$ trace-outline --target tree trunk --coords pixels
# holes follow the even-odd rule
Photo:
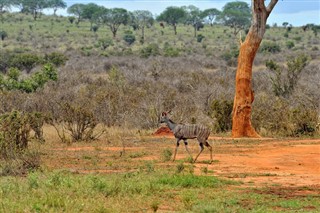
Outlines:
[[[252,24],[244,42],[245,43],[241,43],[239,55],[238,60],[238,64],[236,76],[236,85],[234,103],[233,109],[232,128],[232,137],[261,137],[255,130],[252,126],[251,122],[251,118],[252,104],[254,100],[254,92],[252,86],[252,67],[254,59],[263,37],[266,27],[266,22],[268,17],[278,0],[271,0],[271,1],[266,9],[264,4],[264,0],[252,0],[252,9],[253,15],[252,20]]]
[[[173,24],[174,30],[175,35],[177,35],[177,28],[176,24]]]
[[[144,25],[140,28],[142,28],[142,31],[141,42],[143,45],[145,37],[144,29]]]

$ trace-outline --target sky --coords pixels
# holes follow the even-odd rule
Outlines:
[[[68,7],[76,3],[80,3],[84,4],[91,3],[95,3],[103,6],[107,8],[113,8],[117,7],[126,9],[130,11],[139,10],[147,10],[151,12],[155,15],[158,15],[165,10],[168,6],[184,6],[193,5],[197,7],[202,10],[210,8],[215,8],[221,10],[226,3],[235,1],[236,0],[229,1],[231,0],[65,0],[68,6]],[[268,24],[272,25],[276,23],[281,26],[283,22],[287,22],[295,26],[301,26],[309,23],[320,24],[320,0],[279,0],[277,4],[268,19]],[[58,10],[58,14],[66,15],[66,10],[62,10]],[[240,0],[246,2],[251,6],[251,0]],[[267,0],[266,4],[271,0]]]

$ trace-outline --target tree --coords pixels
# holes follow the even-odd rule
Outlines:
[[[239,31],[247,28],[250,24],[250,20],[251,14],[250,9],[247,3],[246,2],[242,2],[238,1],[240,2],[231,2],[226,4],[223,8],[223,10],[220,16],[219,15],[219,20],[225,25],[230,27],[234,29],[234,35],[238,34]]]
[[[168,23],[168,24],[173,26],[175,35],[177,34],[177,24],[183,20],[186,16],[186,12],[183,8],[177,7],[173,7],[173,6],[171,7],[167,7],[157,18],[158,21],[164,21]]]
[[[67,6],[66,2],[65,2],[62,0],[49,0],[48,5],[49,5],[48,7],[53,9],[54,11],[54,15],[53,13],[54,17],[56,15],[56,11],[59,9],[63,9],[67,8]]]
[[[93,23],[96,22],[103,13],[105,8],[102,6],[98,6],[98,5],[94,3],[90,3],[85,5],[84,4],[83,11],[83,15],[82,15],[84,19],[88,19],[90,23],[90,31],[92,31],[93,27]]]
[[[202,12],[202,16],[203,18],[207,18],[209,21],[211,26],[213,26],[214,19],[215,20],[221,13],[220,11],[214,8],[209,8],[211,9],[207,9]]]
[[[129,16],[128,11],[122,8],[114,8],[112,9],[105,9],[105,10],[102,15],[101,18],[104,24],[105,24],[109,27],[112,32],[114,39],[116,36],[116,34],[120,25],[122,24],[126,25],[129,19]]]
[[[194,28],[194,37],[197,37],[197,31],[200,24],[203,24],[201,23],[203,16],[202,18],[202,13],[199,8],[196,7],[192,5],[190,5],[186,7],[181,7],[185,10],[186,14],[186,23],[192,25]]]
[[[70,6],[67,10],[68,13],[71,14],[75,15],[77,18],[76,24],[78,25],[83,18],[83,11],[85,7],[85,5],[83,4],[74,4]]]
[[[32,13],[32,15],[35,21],[41,14],[43,9],[49,8],[49,1],[47,0],[16,0],[11,3],[21,9],[21,12],[26,13]]]
[[[12,4],[11,0],[0,0],[0,14],[1,16],[3,12],[4,13],[5,10],[10,9],[10,8]]]
[[[248,33],[244,42],[240,44],[240,50],[238,60],[238,65],[236,75],[236,85],[234,103],[233,107],[232,132],[232,137],[261,137],[255,130],[252,126],[251,122],[251,118],[252,104],[254,100],[254,92],[252,88],[252,71],[253,61],[257,52],[266,30],[266,25],[267,19],[276,4],[279,0],[271,0],[266,8],[264,0],[252,0],[252,23]]]
[[[141,43],[144,43],[145,35],[144,31],[146,26],[151,25],[155,22],[154,21],[152,13],[150,11],[142,10],[137,10],[133,12],[133,19],[132,21],[136,27],[137,26],[140,30],[141,28]]]
[[[286,98],[288,98],[293,93],[296,86],[300,77],[301,72],[308,63],[310,59],[305,55],[303,54],[293,58],[289,58],[287,61],[287,68],[286,70],[272,60],[268,60],[266,63],[267,68],[273,72],[273,76],[269,76],[272,84],[273,91],[276,96],[280,96]],[[282,74],[286,72],[285,76]]]

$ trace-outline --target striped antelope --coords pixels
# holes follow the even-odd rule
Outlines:
[[[200,150],[196,157],[194,161],[195,162],[204,149],[204,144],[210,151],[210,163],[212,163],[212,148],[208,142],[207,141],[208,138],[210,134],[210,130],[206,127],[202,125],[193,124],[178,124],[174,123],[171,119],[168,118],[168,112],[162,112],[160,122],[162,123],[166,123],[167,125],[173,133],[177,141],[173,159],[174,162],[179,145],[179,141],[183,140],[185,145],[186,150],[192,159],[192,156],[189,151],[187,139],[193,139],[197,138],[198,142],[199,142]]]

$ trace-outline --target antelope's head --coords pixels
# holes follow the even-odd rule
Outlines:
[[[160,119],[160,123],[167,123],[169,121],[168,114],[171,112],[169,111],[167,112],[162,112]]]

